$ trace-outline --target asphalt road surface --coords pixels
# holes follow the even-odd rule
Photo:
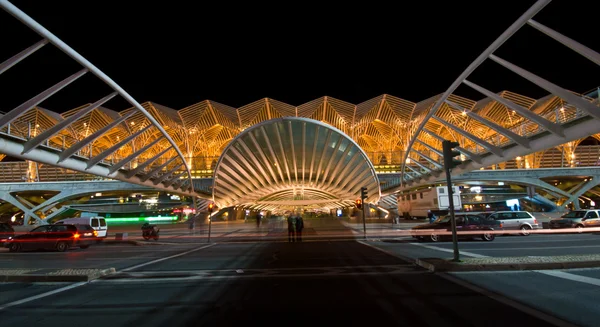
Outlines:
[[[549,322],[536,312],[526,313],[474,290],[450,281],[444,276],[427,272],[402,259],[356,241],[325,241],[294,243],[278,242],[169,245],[157,246],[100,245],[84,250],[73,250],[65,253],[41,252],[12,254],[0,252],[0,267],[45,266],[115,267],[120,272],[108,278],[86,283],[31,284],[21,283],[0,283],[0,326],[219,326],[236,325],[259,326],[355,325],[448,326],[548,326]]]
[[[497,236],[494,241],[488,242],[480,240],[467,240],[458,242],[461,255],[468,257],[479,257],[483,256],[498,257],[529,256],[551,256],[596,254],[600,253],[600,233],[586,233],[576,234],[541,234],[525,236],[514,235],[506,236]],[[374,244],[389,250],[398,255],[413,258],[453,258],[453,242],[419,242],[412,238],[402,237],[394,239],[383,239],[379,241],[375,239]]]

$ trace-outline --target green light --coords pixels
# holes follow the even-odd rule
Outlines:
[[[145,221],[174,221],[178,219],[178,217],[176,216],[155,216],[153,217],[130,217],[110,218],[106,218],[104,219],[108,222],[126,222]]]

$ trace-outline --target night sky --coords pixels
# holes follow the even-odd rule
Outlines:
[[[357,104],[385,93],[416,102],[443,92],[473,60],[535,1],[511,1],[398,1],[393,5],[374,2],[357,2],[355,6],[312,5],[307,3],[280,3],[276,6],[251,2],[241,5],[227,2],[211,3],[196,1],[64,1],[12,0],[14,4],[55,34],[111,77],[140,102],[151,101],[177,109],[208,99],[237,108],[266,97],[297,106],[323,96],[329,96]],[[600,86],[600,67],[526,25],[495,54],[573,91],[582,92]],[[6,112],[80,69],[73,61],[52,46],[47,46],[0,76],[0,110]],[[600,39],[597,26],[600,5],[586,6],[587,2],[555,0],[539,13],[534,19],[600,52]],[[507,90],[538,98],[548,93],[488,60],[469,79],[495,92]],[[85,76],[42,104],[46,108],[60,112],[94,101],[111,92],[108,88],[92,76]],[[0,9],[0,62],[38,41],[40,37]],[[483,97],[463,86],[456,93],[477,100]],[[126,102],[112,100],[105,107],[120,110],[130,107]]]

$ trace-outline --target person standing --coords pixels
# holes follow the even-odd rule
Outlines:
[[[288,241],[290,242],[294,242],[295,240],[295,227],[296,219],[291,213],[289,217],[288,215],[287,223],[288,221]]]
[[[298,215],[296,219],[296,225],[295,223],[296,231],[296,241],[298,242],[302,242],[302,231],[304,227],[303,219],[301,215]]]

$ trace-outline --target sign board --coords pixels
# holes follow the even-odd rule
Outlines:
[[[436,187],[437,194],[439,207],[440,210],[445,210],[449,209],[449,198],[447,193],[448,189],[445,185],[440,187]],[[453,186],[454,193],[452,194],[453,198],[454,210],[462,210],[462,204],[460,194],[460,188],[457,186]]]

